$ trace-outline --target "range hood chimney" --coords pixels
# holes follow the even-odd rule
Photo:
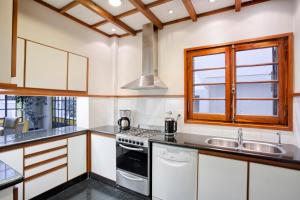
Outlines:
[[[166,85],[159,79],[158,74],[158,32],[154,30],[154,24],[150,23],[148,24],[143,25],[142,36],[142,71],[142,75],[137,79],[121,87],[121,89],[142,90],[163,89],[167,89]]]

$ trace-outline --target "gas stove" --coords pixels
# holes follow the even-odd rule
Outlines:
[[[122,131],[116,135],[117,142],[121,143],[128,144],[136,146],[144,147],[148,147],[148,142],[149,138],[154,136],[163,134],[163,132],[158,130],[145,129],[141,128],[131,128],[131,129],[126,131]]]

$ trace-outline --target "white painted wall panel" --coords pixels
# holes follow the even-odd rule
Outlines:
[[[294,69],[295,67],[294,74],[295,79],[294,84],[295,89],[294,87],[295,92],[300,92],[300,57],[298,56],[300,51],[300,22],[299,24],[300,18],[300,1],[298,0],[294,0],[294,9],[295,7],[294,14],[294,21],[293,19],[294,25],[294,30],[295,36],[294,40],[295,46],[295,62]]]

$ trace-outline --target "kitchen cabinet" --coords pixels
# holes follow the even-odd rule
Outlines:
[[[92,133],[91,138],[91,168],[92,172],[109,179],[116,181],[116,142],[114,136],[109,136],[97,134]]]
[[[0,190],[0,199],[3,200],[14,200],[13,191],[13,187],[10,187],[3,190]]]
[[[9,84],[11,83],[11,77],[16,76],[14,75],[15,65],[15,51],[16,29],[17,25],[16,22],[17,10],[13,8],[17,5],[17,1],[11,0],[7,0],[3,1],[4,0],[0,1],[0,35],[0,70],[0,83],[4,83]]]
[[[24,149],[24,170],[25,182],[24,186],[25,194],[25,199],[30,199],[55,187],[66,182],[67,180],[67,176],[68,156],[67,158],[68,150],[68,142],[66,138],[61,140],[53,141],[26,147]]]
[[[247,170],[248,166],[247,162],[218,157],[200,154],[199,153],[198,170],[198,200],[214,200],[219,199],[242,200],[247,200]]]
[[[87,172],[87,167],[86,162],[87,158],[86,135],[79,135],[81,136],[72,137],[68,139],[68,180],[70,180]]]
[[[197,158],[198,152],[197,150],[158,144],[153,144],[152,165],[152,200],[181,200],[186,199],[191,200],[195,200],[197,195]]]
[[[299,184],[300,186],[300,171],[277,167],[262,164],[250,163],[249,182],[249,200],[265,200],[269,199],[276,200],[294,200],[299,199],[300,195]]]
[[[23,149],[15,149],[17,150],[13,150],[0,153],[0,160],[1,160],[18,172],[18,173],[23,174]],[[18,187],[18,199],[21,200],[23,199],[23,183],[20,183],[15,186]]]
[[[60,50],[33,42],[27,41],[26,50],[26,58],[25,83],[25,87],[32,88],[54,89],[61,90],[67,90],[67,60],[68,53],[64,51]]]
[[[87,81],[88,63],[88,59],[85,57],[80,56],[70,53],[69,52],[68,61],[68,90],[81,91],[87,91]]]

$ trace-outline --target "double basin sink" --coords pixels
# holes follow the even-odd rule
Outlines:
[[[274,155],[281,155],[285,154],[285,151],[281,146],[269,143],[258,142],[250,141],[243,141],[240,146],[237,140],[224,138],[211,138],[206,140],[206,143],[213,146],[227,149],[231,149],[244,151],[248,152],[265,154]]]

